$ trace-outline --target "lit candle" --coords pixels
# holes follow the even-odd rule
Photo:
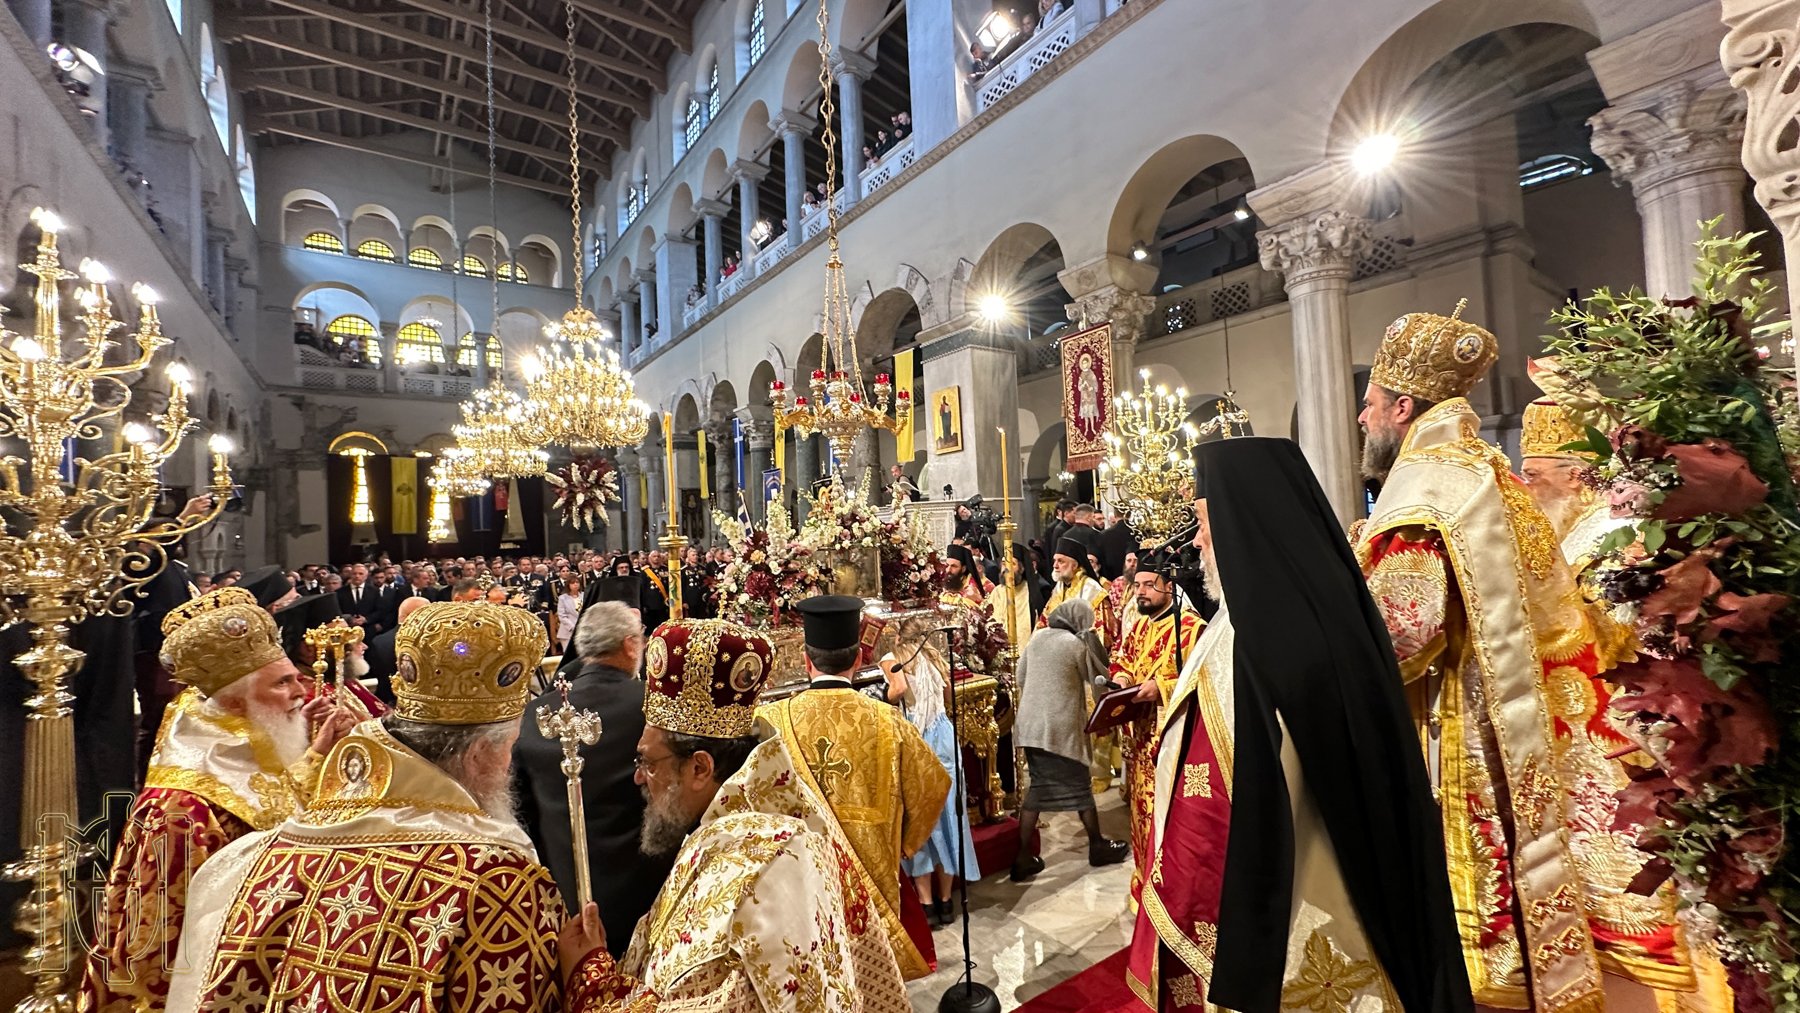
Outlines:
[[[662,419],[662,427],[665,445],[665,497],[667,501],[669,534],[674,535],[677,529],[677,506],[674,494],[675,486],[675,460],[673,444],[672,427],[669,417],[665,415]]]
[[[1002,495],[1004,519],[1010,523],[1010,499],[1009,472],[1007,456],[1006,430],[1002,427],[997,427],[1000,439],[1000,453],[1002,468]],[[1010,548],[1006,551],[1010,552]]]

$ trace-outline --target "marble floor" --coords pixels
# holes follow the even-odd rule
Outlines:
[[[971,955],[975,963],[974,979],[996,990],[1002,1010],[1009,1011],[1128,945],[1134,921],[1127,906],[1132,863],[1096,869],[1088,866],[1086,838],[1075,813],[1044,814],[1040,826],[1041,853],[1047,868],[1029,883],[1013,884],[1003,870],[969,887]],[[944,992],[962,975],[960,920],[934,934],[940,970],[908,985],[915,1013],[934,1013]],[[1127,810],[1115,788],[1097,799],[1104,834],[1117,839],[1129,838]]]

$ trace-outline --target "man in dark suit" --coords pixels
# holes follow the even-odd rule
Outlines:
[[[1126,520],[1120,517],[1100,533],[1100,555],[1102,576],[1109,581],[1124,573],[1126,555],[1138,549],[1138,538]]]
[[[382,606],[380,593],[368,582],[368,567],[360,563],[352,563],[343,568],[344,585],[336,591],[340,612],[348,623],[365,627],[365,635],[369,636],[379,632],[384,628],[380,622]]]
[[[397,624],[396,617],[400,604],[408,598],[421,597],[430,602],[448,600],[449,588],[435,588],[435,575],[428,564],[417,564],[408,576],[406,583],[385,592],[382,600],[380,624],[385,630]]]
[[[597,743],[578,747],[584,762],[581,778],[591,884],[611,952],[622,955],[638,920],[650,909],[673,864],[674,855],[644,856],[639,845],[646,801],[634,781],[637,745],[644,728],[644,684],[637,676],[645,642],[641,619],[625,601],[600,601],[581,615],[571,649],[583,662],[571,680],[568,697],[572,706],[599,714],[604,731]],[[561,695],[554,689],[530,703],[514,751],[514,770],[522,820],[569,905],[575,904],[577,885],[561,743],[540,735],[534,717],[540,706],[559,707]]]
[[[669,578],[666,556],[660,551],[654,550],[649,553],[646,567],[640,572],[642,576],[641,594],[643,623],[647,633],[653,633],[657,627],[671,618],[671,605],[669,599]]]
[[[396,656],[395,643],[399,626],[414,611],[428,603],[426,598],[415,596],[399,606],[394,625],[368,639],[365,658],[369,666],[368,676],[376,681],[375,695],[391,707],[397,702],[391,686],[391,680],[396,671]]]

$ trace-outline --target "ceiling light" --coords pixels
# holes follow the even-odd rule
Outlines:
[[[1131,253],[1132,259],[1139,262],[1147,261],[1149,258],[1149,251],[1145,244],[1141,241],[1136,243],[1132,246]]]
[[[979,305],[979,312],[982,318],[990,322],[998,322],[1004,319],[1008,313],[1008,306],[1007,301],[1003,296],[996,294],[991,294],[981,298]]]
[[[1358,172],[1365,174],[1371,174],[1384,169],[1392,163],[1397,153],[1400,143],[1396,136],[1384,133],[1371,135],[1359,143],[1351,154],[1351,163]]]
[[[1240,207],[1233,211],[1233,217],[1238,221],[1243,221],[1247,220],[1252,216],[1248,208]]]

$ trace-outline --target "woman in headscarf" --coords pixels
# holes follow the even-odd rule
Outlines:
[[[899,706],[903,715],[916,727],[947,771],[953,774],[958,746],[948,711],[948,666],[931,640],[936,622],[916,619],[906,621],[898,638],[895,651],[885,655],[880,664],[887,676],[887,699]],[[957,874],[970,882],[981,878],[963,795],[954,784],[930,837],[920,851],[901,861],[904,873],[913,877],[933,929],[952,923],[951,887]]]
[[[1091,866],[1114,865],[1128,857],[1128,843],[1102,837],[1089,773],[1090,747],[1085,728],[1088,715],[1086,688],[1106,679],[1108,665],[1093,630],[1094,616],[1091,605],[1072,598],[1049,613],[1046,627],[1033,635],[1017,665],[1018,715],[1012,732],[1014,744],[1025,750],[1030,782],[1020,811],[1020,846],[1010,874],[1014,882],[1028,879],[1044,869],[1044,862],[1031,851],[1040,812],[1077,811],[1088,835]]]

